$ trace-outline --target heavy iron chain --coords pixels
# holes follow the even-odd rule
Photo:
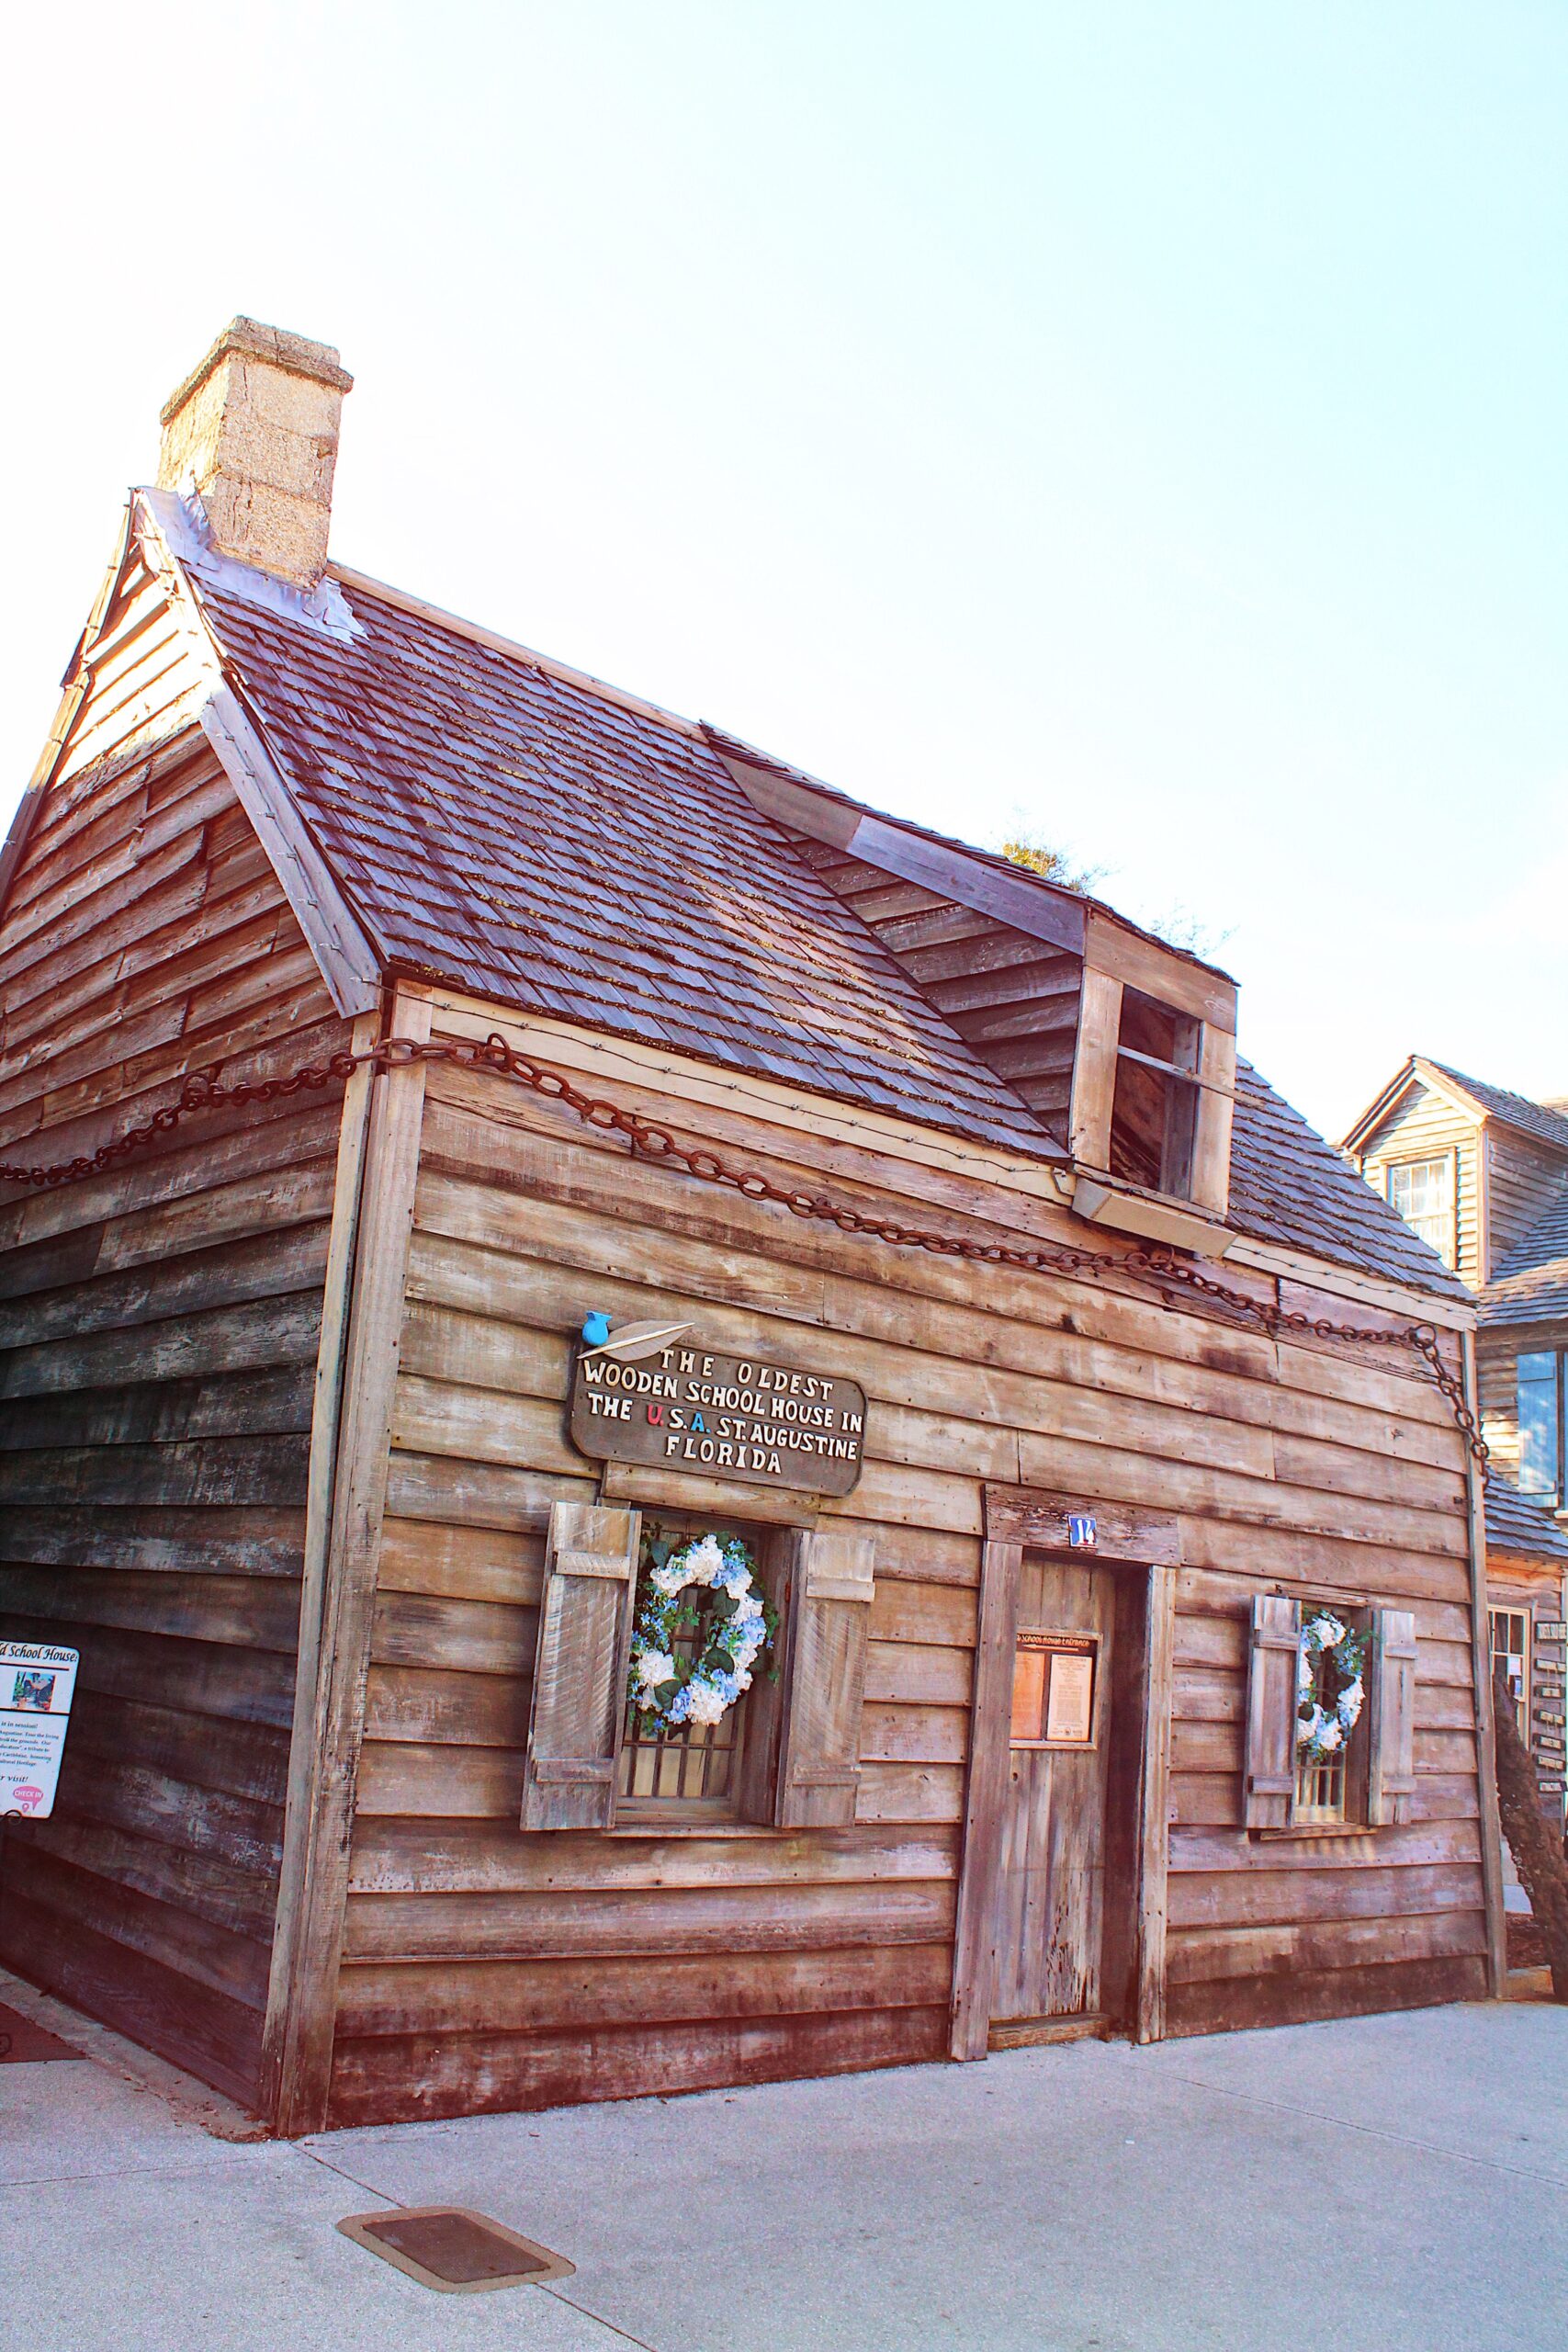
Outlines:
[[[644,1159],[681,1168],[695,1181],[733,1190],[747,1199],[775,1203],[801,1218],[829,1224],[840,1231],[947,1258],[1032,1272],[1143,1278],[1170,1299],[1182,1295],[1215,1303],[1274,1338],[1292,1334],[1407,1350],[1420,1358],[1449,1407],[1483,1481],[1488,1470],[1489,1451],[1461,1387],[1442,1361],[1437,1329],[1427,1322],[1370,1329],[1289,1310],[1239,1291],[1158,1247],[1139,1247],[1118,1255],[1076,1246],[1045,1244],[1021,1249],[905,1225],[888,1216],[860,1211],[842,1200],[781,1184],[757,1170],[735,1169],[711,1150],[682,1144],[669,1130],[604,1097],[585,1095],[568,1077],[524,1055],[493,1032],[482,1044],[387,1039],[360,1052],[341,1051],[276,1078],[224,1085],[218,1064],[186,1076],[177,1100],[92,1153],[47,1167],[0,1166],[0,1181],[47,1189],[80,1181],[146,1150],[194,1114],[220,1108],[241,1109],[344,1082],[362,1067],[380,1072],[419,1062],[436,1062],[502,1075],[560,1103],[590,1127],[623,1135]]]

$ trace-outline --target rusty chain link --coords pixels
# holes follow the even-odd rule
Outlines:
[[[77,1182],[145,1150],[191,1114],[217,1108],[243,1108],[344,1082],[361,1067],[382,1071],[423,1061],[502,1074],[561,1104],[589,1126],[626,1136],[635,1150],[651,1161],[680,1167],[696,1181],[784,1206],[797,1217],[830,1224],[840,1231],[966,1261],[1032,1272],[1141,1277],[1164,1293],[1213,1300],[1275,1338],[1291,1334],[1407,1349],[1422,1358],[1484,1480],[1490,1453],[1460,1383],[1443,1363],[1437,1329],[1425,1321],[1399,1328],[1365,1329],[1255,1299],[1157,1247],[1139,1247],[1119,1255],[1066,1244],[1021,1249],[904,1225],[893,1217],[861,1212],[844,1201],[779,1184],[758,1170],[737,1170],[711,1150],[682,1145],[669,1130],[603,1097],[587,1095],[559,1072],[536,1062],[493,1032],[481,1045],[388,1038],[360,1052],[342,1051],[276,1078],[224,1085],[218,1064],[187,1075],[176,1101],[90,1154],[39,1169],[0,1163],[0,1180],[42,1189]]]

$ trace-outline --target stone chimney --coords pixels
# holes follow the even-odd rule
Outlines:
[[[158,487],[199,498],[215,550],[307,589],[315,587],[324,571],[343,393],[353,387],[335,349],[238,316],[164,406]]]

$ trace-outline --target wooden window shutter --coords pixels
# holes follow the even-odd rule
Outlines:
[[[795,1534],[792,1549],[790,1636],[780,1741],[774,1819],[780,1827],[836,1826],[854,1822],[859,1783],[860,1726],[874,1580],[874,1550],[872,1538],[830,1528]]]
[[[1371,1826],[1391,1826],[1410,1820],[1415,1790],[1414,1739],[1416,1671],[1417,1653],[1414,1613],[1408,1611],[1383,1609],[1374,1611],[1370,1664],[1370,1728],[1368,1774],[1368,1821]]]
[[[1244,1819],[1247,1828],[1286,1828],[1293,1816],[1297,1777],[1295,1729],[1300,1630],[1300,1604],[1288,1596],[1262,1593],[1253,1599],[1244,1770]]]
[[[609,1828],[614,1821],[641,1518],[636,1511],[560,1502],[551,1510],[540,1613],[521,1817],[524,1830]]]

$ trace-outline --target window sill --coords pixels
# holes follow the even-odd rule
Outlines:
[[[1376,1835],[1376,1826],[1348,1822],[1330,1824],[1305,1824],[1280,1828],[1254,1828],[1248,1835],[1260,1841],[1342,1839],[1352,1838],[1364,1838]]]
[[[1127,1190],[1089,1175],[1078,1174],[1072,1196],[1072,1212],[1087,1221],[1185,1250],[1206,1258],[1222,1259],[1237,1237],[1224,1222],[1196,1203]]]
[[[691,1836],[737,1838],[776,1837],[779,1833],[773,1826],[744,1821],[722,1813],[701,1815],[690,1809],[659,1815],[650,1813],[617,1817],[612,1828],[601,1834],[615,1838],[668,1838],[672,1836]]]

